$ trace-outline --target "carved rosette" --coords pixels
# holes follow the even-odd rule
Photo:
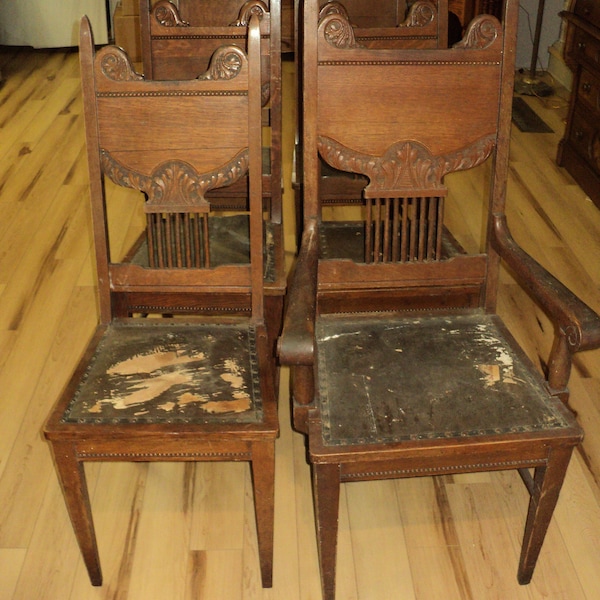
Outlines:
[[[406,19],[400,26],[405,27],[424,27],[433,21],[437,13],[437,7],[435,3],[430,0],[418,0],[411,6]]]
[[[261,20],[266,13],[268,13],[268,7],[262,0],[247,0],[241,8],[238,15],[238,19],[231,24],[231,26],[242,27],[247,27],[252,16],[255,15]]]
[[[230,80],[236,77],[240,72],[246,59],[244,52],[236,46],[225,46],[217,49],[211,58],[209,66],[206,72],[198,77],[199,80]]]
[[[207,212],[210,205],[205,199],[205,194],[212,189],[228,186],[246,174],[248,170],[249,158],[248,149],[239,152],[231,161],[208,173],[200,174],[188,162],[177,160],[169,161],[161,164],[148,176],[125,167],[103,149],[100,154],[103,172],[116,184],[145,192],[148,197],[145,207],[146,212],[186,212]]]
[[[326,41],[331,45],[337,48],[342,49],[358,48],[362,46],[356,42],[355,38],[354,31],[346,16],[338,13],[332,13],[323,18],[319,26],[322,31]]]
[[[152,10],[153,17],[161,26],[168,27],[189,27],[189,23],[181,19],[177,6],[168,0],[159,0]]]
[[[145,78],[141,75],[136,73],[125,51],[115,46],[107,46],[98,52],[96,59],[104,76],[111,80],[120,82],[129,81],[140,81]]]
[[[478,15],[469,25],[462,40],[456,43],[453,47],[457,48],[478,49],[485,49],[491,46],[501,34],[502,27],[499,21],[491,15]]]
[[[433,156],[427,147],[415,141],[403,141],[391,145],[381,157],[359,153],[329,138],[319,136],[318,142],[319,153],[328,164],[339,170],[362,174],[369,178],[369,184],[365,189],[371,193],[384,192],[410,192],[416,190],[438,192],[445,189],[442,178],[450,172],[472,168],[483,162],[490,154],[494,146],[494,136],[489,135],[482,138],[468,146],[446,155]]]

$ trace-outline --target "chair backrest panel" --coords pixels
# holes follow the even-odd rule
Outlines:
[[[488,276],[496,277],[496,265],[488,241],[482,243],[482,253],[468,255],[458,246],[448,254],[445,240],[454,238],[445,228],[446,174],[480,165],[499,151],[499,131],[506,128],[504,103],[507,97],[504,57],[506,47],[501,23],[494,16],[480,15],[471,22],[462,40],[451,48],[435,47],[367,48],[360,44],[343,14],[322,12],[315,29],[314,44],[306,44],[304,81],[313,84],[313,96],[305,95],[305,187],[307,198],[304,215],[314,215],[322,222],[320,239],[324,240],[331,230],[331,221],[325,222],[318,200],[319,178],[318,161],[309,154],[314,151],[332,168],[368,177],[360,207],[364,240],[363,260],[321,255],[318,267],[318,310],[322,312],[356,310],[388,310],[400,307],[441,307],[492,306],[496,286],[488,283]],[[481,197],[484,204],[500,198],[492,183],[489,198]],[[307,19],[316,18],[313,7]]]
[[[370,28],[395,27],[404,21],[407,5],[406,0],[343,0],[343,4],[352,18],[352,22],[360,28]]]
[[[240,295],[255,319],[263,319],[263,247],[260,40],[257,20],[253,19],[249,28],[248,55],[238,47],[226,46],[215,51],[208,70],[197,79],[181,81],[148,81],[134,71],[126,55],[120,48],[107,47],[94,54],[89,24],[83,23],[81,37],[81,68],[83,81],[96,249],[103,319],[108,320],[112,307],[119,305],[119,294],[146,293],[146,304],[157,312],[167,312],[161,306],[176,307],[184,311],[187,301],[197,308],[197,297],[201,294]],[[147,262],[113,262],[109,254],[107,209],[102,179],[103,175],[120,185],[144,192],[143,202],[147,220]],[[214,265],[211,259],[212,233],[222,232],[222,227],[211,227],[211,202],[204,197],[208,191],[229,185],[249,173],[249,207],[245,219],[249,238],[246,261]]]
[[[95,60],[96,104],[99,144],[102,149],[120,158],[128,167],[141,169],[147,176],[152,172],[152,168],[166,158],[185,160],[201,172],[217,168],[248,146],[248,62],[243,52],[231,46],[219,52],[222,61],[235,61],[239,71],[230,79],[177,81],[173,82],[147,81],[124,70],[112,75],[103,65],[126,60],[125,54],[113,47],[107,47],[98,53]],[[200,145],[198,135],[203,141]]]
[[[500,24],[494,20],[498,28],[497,36],[487,49],[472,47],[441,50],[365,50],[361,48],[335,48],[328,40],[328,29],[336,29],[343,21],[330,15],[320,23],[318,39],[318,133],[360,153],[381,156],[394,143],[413,140],[427,147],[434,156],[460,150],[495,132],[498,124],[502,45]],[[493,19],[486,16],[486,25]]]
[[[261,100],[264,107],[263,126],[270,131],[269,162],[265,162],[264,197],[273,222],[282,224],[281,189],[281,104],[281,83],[282,79],[281,52],[281,0],[140,0],[141,37],[143,68],[147,79],[162,80],[193,79],[206,70],[215,48],[224,45],[235,45],[246,51],[247,26],[252,16],[258,19],[260,33],[261,87]],[[213,198],[223,206],[236,208],[245,203],[244,188],[240,187],[222,195],[214,194]]]
[[[232,23],[237,19],[240,7],[245,1],[235,0],[202,0],[198,1],[182,0],[176,0],[179,10],[182,19],[190,23],[202,23],[208,26],[216,26]]]

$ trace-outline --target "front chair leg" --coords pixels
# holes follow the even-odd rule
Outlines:
[[[558,499],[572,453],[574,447],[551,449],[546,465],[535,469],[527,518],[518,571],[518,580],[520,584],[525,585],[531,581],[537,560],[551,519]]]
[[[340,488],[340,464],[313,464],[313,489],[316,518],[317,535],[323,600],[334,600],[335,596],[337,544]]]
[[[73,444],[52,441],[51,445],[54,454],[56,467],[69,515],[92,585],[97,586],[102,586],[102,576],[98,550],[83,462],[77,460],[75,448]]]
[[[261,572],[262,586],[266,588],[272,587],[273,556],[274,522],[274,490],[275,468],[275,455],[274,442],[261,442],[253,445],[252,454],[252,474],[254,501],[257,527],[258,546]]]

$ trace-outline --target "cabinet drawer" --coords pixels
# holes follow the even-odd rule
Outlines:
[[[589,110],[584,106],[577,106],[573,116],[572,125],[569,138],[572,145],[581,156],[585,157],[595,171],[600,173],[600,119],[590,118]]]
[[[600,3],[596,0],[577,0],[574,9],[574,13],[584,18],[596,26],[600,26]]]
[[[582,103],[587,105],[591,110],[597,113],[595,118],[592,113],[589,117],[590,122],[594,120],[599,121],[600,119],[600,74],[596,75],[584,68],[582,69],[577,90],[577,100],[578,104]]]
[[[600,40],[594,37],[588,33],[580,29],[576,28],[571,45],[569,49],[570,58],[575,61],[583,60],[589,63],[600,66]]]

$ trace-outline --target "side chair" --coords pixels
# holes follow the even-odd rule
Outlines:
[[[275,442],[278,429],[274,374],[264,311],[263,251],[265,226],[262,209],[260,38],[258,19],[249,20],[247,53],[234,45],[217,49],[207,71],[197,79],[182,81],[148,81],[135,72],[125,52],[111,45],[95,51],[89,20],[83,17],[80,30],[80,58],[88,154],[94,246],[98,281],[99,323],[86,351],[47,421],[44,432],[51,449],[74,531],[93,585],[103,584],[84,466],[85,462],[245,461],[251,465],[262,585],[272,586]],[[144,193],[134,196],[143,199],[151,261],[147,266],[114,260],[110,252],[111,224],[107,219],[106,180]],[[208,190],[227,185],[249,174],[249,209],[246,213],[250,242],[249,253],[243,258],[215,264],[213,255],[223,228],[214,224],[217,216],[206,196]],[[206,304],[243,294],[248,302],[244,313],[201,315]]]

